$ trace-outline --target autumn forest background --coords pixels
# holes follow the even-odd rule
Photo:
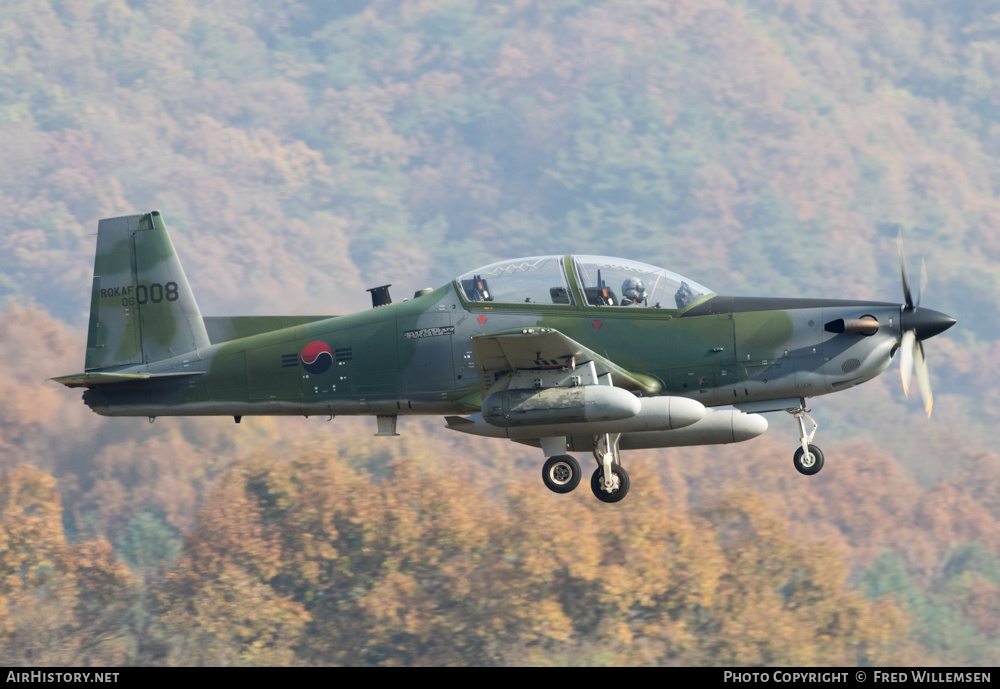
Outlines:
[[[1000,424],[1000,10],[989,0],[493,0],[259,0],[11,0],[0,5],[0,508],[0,665],[454,664],[1000,665],[1000,457],[992,431]],[[926,345],[935,393],[934,418],[902,394],[896,365],[871,384],[812,402],[828,464],[815,478],[794,472],[795,425],[786,414],[770,415],[771,431],[746,445],[626,453],[634,488],[620,505],[599,504],[585,489],[559,496],[543,488],[538,450],[448,433],[439,419],[401,419],[401,438],[375,438],[372,419],[117,419],[99,418],[49,378],[82,369],[97,219],[161,209],[204,314],[339,314],[370,308],[365,288],[392,282],[396,300],[496,259],[548,253],[606,253],[661,264],[725,294],[902,300],[895,237],[904,234],[913,278],[925,257],[931,278],[922,303],[955,316],[959,325]]]

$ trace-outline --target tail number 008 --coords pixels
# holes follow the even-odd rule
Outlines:
[[[138,285],[136,289],[136,300],[139,305],[143,305],[149,302],[156,303],[162,302],[165,298],[169,303],[177,300],[179,296],[178,291],[178,286],[176,282],[168,282],[164,285],[159,283],[151,283],[148,287],[145,285]]]

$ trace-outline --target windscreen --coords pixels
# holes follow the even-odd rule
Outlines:
[[[709,289],[691,280],[667,270],[636,261],[598,256],[575,256],[574,263],[578,279],[587,304],[597,306],[619,306],[645,308],[683,309],[712,292]]]

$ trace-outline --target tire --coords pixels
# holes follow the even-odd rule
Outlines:
[[[549,458],[543,466],[542,473],[543,481],[548,489],[556,493],[562,494],[572,492],[581,482],[582,470],[577,460],[572,455],[557,455]]]
[[[815,475],[823,468],[824,462],[824,457],[823,453],[817,445],[808,445],[810,456],[805,458],[802,447],[799,447],[796,451],[793,458],[793,463],[797,471],[805,475]]]
[[[624,468],[616,464],[611,466],[613,475],[617,476],[619,480],[619,486],[613,493],[608,493],[602,488],[603,468],[599,467],[592,476],[591,483],[592,491],[597,498],[603,502],[610,503],[615,503],[620,501],[627,495],[630,485],[629,477]]]

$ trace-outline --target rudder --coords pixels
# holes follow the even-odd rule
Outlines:
[[[99,220],[85,370],[89,371],[150,363],[208,346],[209,342],[201,314],[159,211]]]

